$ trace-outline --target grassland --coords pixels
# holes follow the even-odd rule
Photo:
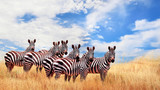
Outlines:
[[[30,72],[27,73],[23,72],[23,68],[21,67],[14,67],[13,71],[10,74],[7,70],[4,64],[4,61],[0,62],[0,90],[27,90],[25,89],[34,90],[63,90],[61,89],[70,90],[118,90],[131,90],[135,89],[140,90],[160,90],[160,57],[155,59],[149,59],[145,57],[142,57],[127,63],[115,64],[112,65],[110,70],[108,72],[106,80],[103,82],[101,82],[99,74],[90,74],[88,75],[86,80],[81,82],[79,76],[74,84],[71,80],[71,82],[65,82],[64,80],[64,76],[62,75],[60,79],[56,80],[55,80],[53,76],[50,80],[45,75],[44,69],[41,73],[36,73],[36,69],[37,68],[33,67]]]

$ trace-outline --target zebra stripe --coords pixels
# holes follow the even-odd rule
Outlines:
[[[110,69],[110,65],[108,61],[108,59],[106,62],[105,57],[100,57],[102,58],[94,58],[94,61],[93,61],[89,70],[89,73],[100,73],[100,71],[102,71],[106,72]]]
[[[60,58],[54,57],[49,57],[45,59],[42,63],[43,63],[43,67],[45,68],[46,76],[48,77],[52,77],[54,73],[53,68],[53,62],[58,59]],[[78,56],[79,57],[79,50],[80,46],[79,48],[75,45],[74,47],[72,44],[73,49],[66,58],[67,59],[71,59],[75,58],[75,56]],[[65,48],[64,51],[65,52],[66,52]],[[67,46],[67,48],[68,48],[68,47]],[[62,50],[61,49],[61,51],[62,51]],[[78,55],[77,55],[77,54],[78,54]]]
[[[87,53],[83,54],[83,55],[80,61],[78,63],[76,59],[70,59],[66,58],[58,59],[53,62],[53,69],[56,74],[55,78],[57,79],[59,78],[61,74],[65,74],[69,76],[71,76],[81,74],[81,78],[84,78],[86,76],[85,73],[86,71],[87,73],[90,65],[90,63],[94,57],[93,51],[95,50],[90,49]],[[92,50],[92,52],[89,51]]]
[[[115,59],[115,52],[116,46],[113,47],[115,48],[110,48],[110,46],[108,47],[109,51],[103,56],[105,57],[98,58],[94,58],[94,61],[93,61],[89,70],[89,73],[100,73],[101,80],[104,81],[108,70],[110,69],[110,63],[112,62],[113,63]]]
[[[23,62],[22,64],[23,58],[26,52],[19,52],[15,51],[11,51],[7,53],[6,53],[5,57],[4,55],[5,61],[6,63],[10,63],[17,66],[23,66]]]
[[[38,68],[36,69],[44,67],[42,66],[42,62],[45,58],[57,55],[59,54],[59,42],[57,43],[53,42],[53,44],[54,46],[48,51],[47,52],[42,50],[43,51],[37,52],[31,52],[27,53],[24,57],[24,68],[23,66],[24,71],[28,72],[31,68],[33,64],[34,65]],[[37,71],[38,73],[38,70]]]
[[[29,46],[25,51],[21,52],[15,51],[11,51],[5,54],[7,55],[4,56],[5,62],[5,64],[9,71],[12,71],[13,67],[16,66],[21,66],[19,67],[23,66],[24,59],[24,55],[28,52],[30,51],[34,51],[36,39],[33,40],[35,41],[32,41],[28,40]]]

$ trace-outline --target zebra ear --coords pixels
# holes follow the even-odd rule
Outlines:
[[[63,44],[63,40],[61,40],[62,45]]]
[[[59,40],[58,42],[58,46],[60,44]]]
[[[95,50],[95,46],[93,46],[93,50]]]
[[[89,47],[87,47],[88,52],[89,51]]]
[[[116,46],[114,46],[114,51],[116,48]]]
[[[68,40],[66,40],[66,45],[68,42]]]
[[[72,45],[73,50],[74,49],[74,45]]]
[[[109,51],[110,50],[110,46],[108,46]]]
[[[55,42],[53,42],[54,47],[55,46]]]
[[[30,39],[28,39],[28,43],[30,43]]]
[[[82,46],[79,44],[78,47],[78,49]]]
[[[34,44],[36,41],[36,39],[34,39]]]

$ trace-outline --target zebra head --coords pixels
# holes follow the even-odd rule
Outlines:
[[[73,51],[73,59],[75,59],[79,61],[79,48],[81,47],[80,43],[78,46],[74,45],[72,45]]]
[[[93,45],[93,48],[91,48],[87,47],[88,53],[87,51],[86,58],[87,59],[88,59],[90,63],[92,63],[94,58],[94,53],[95,47]]]
[[[29,46],[25,51],[27,52],[36,50],[35,49],[35,44],[36,40],[35,38],[32,42],[30,39],[28,39]]]
[[[59,46],[60,42],[59,41],[57,42],[53,42],[52,54],[55,55],[57,55],[58,56],[60,52]]]
[[[62,44],[60,49],[62,54],[63,54],[67,55],[68,53],[68,45],[67,47],[68,40],[66,40],[66,42],[62,40],[61,42]]]
[[[115,59],[115,51],[116,47],[115,45],[112,49],[109,45],[108,47],[109,51],[105,54],[105,60],[109,60],[107,61],[110,62],[114,63]]]

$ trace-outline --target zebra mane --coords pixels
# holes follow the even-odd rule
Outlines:
[[[28,46],[25,51],[26,52],[30,51],[30,46]]]
[[[53,51],[53,47],[55,46],[52,47],[47,51],[52,52]]]
[[[81,60],[85,60],[86,56],[88,53],[89,52],[87,52],[83,54],[81,58]]]
[[[104,54],[105,61],[108,61],[109,57],[109,52],[110,51],[106,52],[105,56]]]

